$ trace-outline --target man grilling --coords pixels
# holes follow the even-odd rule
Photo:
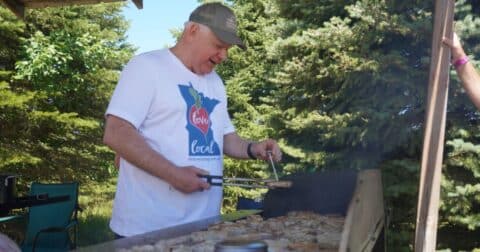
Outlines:
[[[239,137],[236,133],[228,114],[226,92],[222,81],[213,69],[226,59],[228,50],[233,44],[245,49],[245,45],[237,35],[236,18],[229,8],[219,3],[208,3],[199,7],[192,12],[180,39],[174,47],[145,53],[135,57],[125,66],[107,109],[104,142],[120,156],[120,170],[110,226],[117,237],[130,236],[218,215],[221,211],[222,187],[212,187],[198,176],[207,174],[223,175],[223,154],[239,159],[260,159],[267,160],[269,152],[275,161],[281,161],[281,152],[276,141],[269,139],[259,142],[250,142]]]

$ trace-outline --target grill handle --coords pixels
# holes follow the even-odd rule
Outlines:
[[[213,186],[222,186],[223,182],[223,178],[222,176],[214,175],[208,175],[198,174],[200,175],[196,175],[200,178],[205,178],[207,182],[208,183]],[[215,180],[217,181],[214,181]],[[218,181],[219,180],[221,181]]]

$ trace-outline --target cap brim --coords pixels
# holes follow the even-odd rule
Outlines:
[[[210,28],[217,37],[219,39],[223,42],[224,42],[231,45],[236,45],[241,48],[241,49],[246,50],[246,47],[242,40],[235,34],[218,29],[212,28],[210,26]]]

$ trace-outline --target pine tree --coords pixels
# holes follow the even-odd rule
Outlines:
[[[115,171],[112,165],[113,156],[110,150],[101,142],[103,131],[103,115],[122,66],[131,57],[133,50],[125,41],[126,22],[121,14],[122,4],[99,4],[101,5],[78,6],[62,8],[49,8],[29,11],[25,23],[19,21],[4,9],[0,9],[6,21],[4,27],[16,25],[17,30],[0,29],[4,33],[17,34],[17,36],[8,36],[12,42],[7,47],[15,52],[4,58],[9,60],[8,67],[10,74],[1,85],[2,95],[10,99],[2,99],[1,122],[2,150],[0,170],[21,174],[21,185],[27,185],[32,181],[56,181],[94,179],[98,180],[110,177]]]
[[[450,247],[460,250],[469,250],[480,247],[479,237],[480,231],[480,185],[480,143],[478,122],[480,114],[462,88],[456,73],[452,68],[451,74],[449,99],[447,117],[447,138],[442,182],[441,201],[441,211],[439,223],[439,246]],[[478,59],[480,52],[480,9],[476,1],[464,1],[456,1],[455,8],[455,29],[461,38],[466,51],[478,69],[480,65]]]
[[[400,248],[410,243],[415,221],[415,210],[421,143],[422,138],[426,84],[428,80],[430,36],[431,30],[431,4],[423,3],[408,6],[396,5],[394,0],[388,5],[380,1],[353,1],[338,12],[319,13],[313,16],[328,17],[319,22],[291,17],[285,12],[285,23],[291,30],[290,34],[277,42],[271,49],[273,56],[281,59],[271,80],[278,88],[275,101],[279,109],[274,117],[281,118],[277,132],[281,132],[280,137],[294,150],[286,149],[287,153],[297,161],[285,167],[291,172],[309,170],[382,168],[386,185],[387,207],[394,209],[388,234],[393,247]],[[334,10],[336,5],[325,6],[319,10]],[[398,167],[402,168],[401,177],[395,174]],[[403,198],[403,204],[395,205],[398,198]]]
[[[433,2],[419,1],[283,1],[246,1],[231,1],[240,20],[240,29],[250,49],[246,52],[231,51],[230,61],[219,70],[226,83],[230,98],[230,109],[239,132],[245,136],[256,137],[266,136],[280,139],[284,156],[282,174],[333,169],[359,169],[382,168],[389,226],[387,232],[388,247],[401,251],[410,251],[413,243],[425,112],[432,33]],[[475,124],[465,127],[478,117],[470,103],[465,109],[465,96],[458,87],[458,83],[452,83],[453,102],[449,105],[447,133],[446,171],[442,194],[441,229],[462,223],[475,232],[477,226],[478,200],[473,198],[477,193],[477,146],[472,144],[478,135]],[[477,49],[477,23],[471,3],[457,1],[457,9],[464,20],[460,23],[470,35],[466,39],[473,50]],[[227,173],[241,171],[250,176],[258,175],[258,168],[243,167],[240,163],[226,163]],[[439,248],[473,248],[473,243],[458,244],[447,241],[439,244]],[[463,208],[455,206],[460,198]],[[448,212],[453,213],[452,217],[445,216]]]
[[[265,101],[271,98],[271,93],[273,86],[269,84],[268,77],[269,70],[275,62],[265,61],[267,45],[275,39],[267,28],[275,23],[275,17],[270,14],[276,8],[270,1],[258,0],[247,1],[232,1],[232,7],[237,15],[240,35],[248,48],[245,52],[236,47],[229,50],[228,61],[219,66],[216,70],[225,82],[228,94],[229,112],[238,134],[246,139],[261,140],[274,136],[271,126],[268,125],[267,118],[270,113],[270,108],[265,105]],[[263,178],[272,177],[271,168],[267,163],[259,161],[238,162],[227,158],[225,162],[225,176],[232,177]],[[233,211],[239,195],[251,198],[259,197],[264,191],[247,190],[231,187],[225,187],[224,211]]]

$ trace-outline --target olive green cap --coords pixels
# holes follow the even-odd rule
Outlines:
[[[202,24],[210,28],[215,35],[223,42],[227,43],[231,45],[237,45],[245,51],[246,47],[242,40],[238,37],[237,32],[237,25],[236,18],[232,10],[224,5],[220,3],[206,3],[196,8],[191,14],[189,18],[189,22],[190,21]]]

